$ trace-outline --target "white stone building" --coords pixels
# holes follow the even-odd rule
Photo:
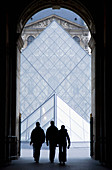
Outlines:
[[[62,8],[58,10],[56,8],[55,10],[50,8],[43,10],[34,15],[26,24],[22,33],[22,36],[24,43],[23,49],[27,47],[30,43],[31,42],[54,20],[66,30],[64,31],[67,31],[80,45],[86,52],[90,53],[90,50],[88,44],[90,38],[90,34],[88,28],[80,16],[79,16],[75,13],[69,10]]]

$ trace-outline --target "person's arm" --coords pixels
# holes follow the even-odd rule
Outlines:
[[[42,131],[42,143],[46,142],[45,141],[45,134],[43,129]]]
[[[31,134],[31,139],[30,144],[31,146],[33,142],[32,141],[32,135],[33,137],[32,133],[33,135],[33,131]]]
[[[59,131],[57,127],[56,132],[56,144],[58,147],[59,143]]]
[[[67,136],[68,144],[68,150],[70,147],[70,138],[67,132]]]
[[[46,144],[48,147],[48,129],[46,132]]]

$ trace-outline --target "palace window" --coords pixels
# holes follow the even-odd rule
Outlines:
[[[29,36],[27,39],[27,46],[32,42],[34,41],[32,40],[36,39],[32,36]]]

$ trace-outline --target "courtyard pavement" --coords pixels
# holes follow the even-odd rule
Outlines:
[[[44,150],[46,149],[41,150],[41,154],[39,163],[38,164],[34,162],[33,157],[32,158],[33,153],[32,149],[22,149],[21,152],[21,157],[17,160],[13,160],[9,165],[2,168],[0,169],[13,170],[104,170],[108,169],[100,164],[99,161],[96,161],[92,159],[91,158],[89,155],[89,148],[72,148],[68,150],[67,151],[67,161],[65,165],[65,166],[60,165],[58,159],[58,147],[56,150],[56,154],[54,163],[51,164],[49,161],[49,150]]]

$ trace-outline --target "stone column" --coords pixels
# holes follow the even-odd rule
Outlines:
[[[9,161],[10,153],[10,151],[8,141],[8,136],[11,135],[11,126],[10,121],[11,123],[10,100],[10,91],[9,93],[10,85],[10,77],[9,79],[10,71],[10,65],[9,48],[9,27],[8,22],[9,24],[8,12],[7,14],[5,10],[1,11],[3,10],[0,11],[1,16],[1,20],[0,35],[1,39],[0,44],[0,164],[3,164]]]
[[[95,141],[96,135],[95,137],[96,132],[95,134],[96,130],[96,121],[95,123],[96,117],[96,111],[95,98],[96,94],[95,96],[96,93],[95,88],[95,69],[96,55],[96,44],[94,39],[93,36],[92,36],[89,42],[89,45],[91,49],[91,111],[93,118],[93,156],[95,159]]]
[[[20,140],[21,142],[20,135],[21,132],[20,131],[20,125],[21,127],[20,122],[20,115],[21,117],[20,108],[20,71],[21,67],[20,69],[21,57],[21,49],[23,46],[23,41],[20,34],[18,34],[17,45],[17,63],[16,78],[16,134],[18,141],[17,146],[18,156],[20,156]]]

